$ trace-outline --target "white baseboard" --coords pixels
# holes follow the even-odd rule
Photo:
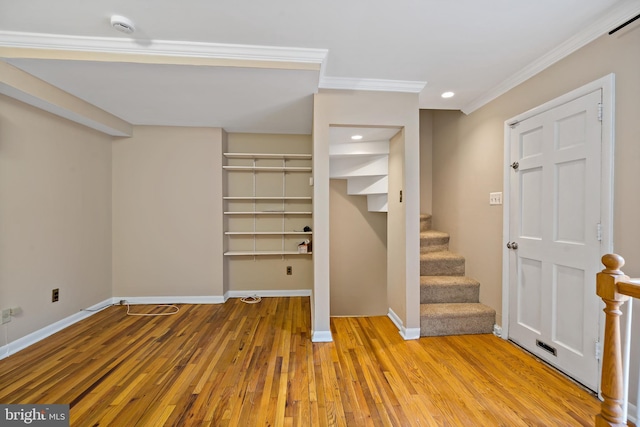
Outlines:
[[[224,296],[225,300],[229,298],[240,298],[248,296],[271,297],[302,297],[311,296],[311,289],[300,289],[298,290],[257,290],[235,291],[230,291],[226,292]]]
[[[14,341],[8,343],[0,348],[0,360],[1,360],[27,347],[40,341],[45,338],[74,324],[81,320],[89,317],[116,302],[115,298],[109,298],[88,308],[31,333]],[[87,310],[97,310],[95,311],[85,311]]]
[[[406,340],[420,339],[420,328],[405,328],[402,321],[396,313],[389,307],[388,316],[399,330],[400,335]]]
[[[222,296],[147,296],[143,297],[113,297],[114,304],[118,304],[120,300],[126,300],[130,305],[149,304],[220,304],[225,302],[227,300]]]
[[[311,341],[314,342],[333,342],[331,331],[313,331],[312,334]]]
[[[406,340],[415,340],[420,338],[420,328],[403,328],[400,332],[401,336]]]
[[[629,402],[628,405],[628,421],[630,421],[637,425],[638,425],[638,408],[633,404]]]
[[[389,317],[399,330],[403,327],[403,322],[391,308],[389,308],[387,316]]]

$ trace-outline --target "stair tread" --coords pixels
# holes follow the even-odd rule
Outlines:
[[[431,238],[449,238],[450,236],[448,233],[435,230],[426,230],[420,232],[420,236],[424,238],[428,237]]]
[[[420,317],[465,317],[471,315],[490,315],[494,316],[496,312],[494,309],[481,303],[437,303],[433,304],[421,304],[420,311]]]
[[[421,276],[420,279],[421,286],[454,286],[458,285],[463,286],[470,285],[474,286],[478,286],[481,284],[476,280],[467,276]]]
[[[430,260],[452,260],[456,259],[460,260],[464,260],[463,256],[454,252],[448,251],[439,251],[435,252],[429,252],[420,254],[421,259]]]

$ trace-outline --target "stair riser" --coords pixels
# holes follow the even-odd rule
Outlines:
[[[420,265],[420,276],[464,276],[465,272],[465,265],[463,260],[421,260]]]
[[[449,303],[479,303],[479,285],[470,285],[442,286],[432,285],[430,286],[421,286],[420,299],[420,304]]]
[[[421,216],[420,221],[420,231],[426,231],[431,230],[431,216]]]
[[[458,335],[473,334],[487,334],[492,333],[495,320],[494,316],[486,314],[480,314],[461,317],[450,317],[444,316],[434,317],[421,317],[420,323],[421,333],[422,337],[433,336]]]
[[[427,244],[421,244],[420,251],[421,249],[421,253],[427,253],[434,252],[447,251],[448,249],[448,243],[431,243]]]

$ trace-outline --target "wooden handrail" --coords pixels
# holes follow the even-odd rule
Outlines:
[[[601,392],[603,398],[600,414],[596,415],[595,426],[600,427],[626,426],[625,417],[623,410],[623,380],[622,353],[620,333],[620,306],[631,297],[640,298],[640,285],[632,282],[620,269],[625,263],[623,258],[616,254],[607,254],[602,257],[602,263],[607,267],[597,274],[596,283],[596,293],[605,303],[604,311],[606,315],[602,363]]]

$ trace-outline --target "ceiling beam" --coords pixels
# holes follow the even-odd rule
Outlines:
[[[125,137],[131,137],[134,127],[129,123],[87,102],[49,84],[7,63],[0,61],[0,93],[64,118],[112,136]]]

